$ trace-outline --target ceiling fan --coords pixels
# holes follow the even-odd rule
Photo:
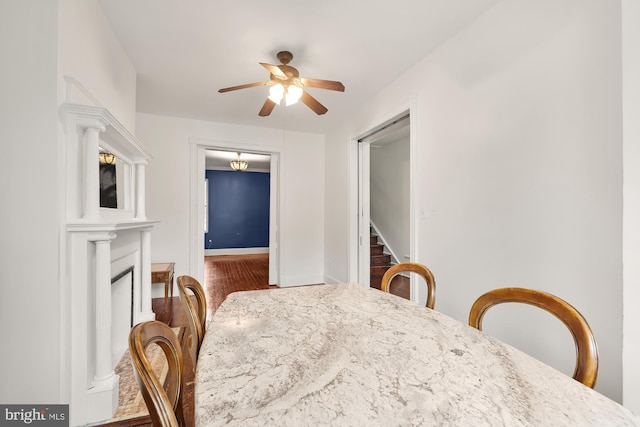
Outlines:
[[[236,86],[219,89],[220,94],[221,93],[252,87],[272,85],[269,96],[259,112],[259,116],[269,116],[276,105],[284,99],[287,106],[291,105],[299,100],[313,110],[316,114],[321,115],[326,113],[329,110],[302,88],[306,87],[324,89],[344,92],[345,88],[341,82],[325,80],[301,78],[297,69],[287,64],[293,59],[292,53],[288,51],[282,51],[277,53],[277,58],[281,63],[281,65],[275,65],[264,63],[259,63],[270,72],[270,80],[245,84]]]

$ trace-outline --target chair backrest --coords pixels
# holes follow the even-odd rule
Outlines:
[[[587,386],[593,388],[596,383],[599,363],[597,345],[592,331],[586,320],[579,311],[565,301],[551,294],[536,290],[521,288],[500,288],[488,292],[478,298],[471,307],[469,318],[469,325],[481,330],[483,317],[488,309],[495,305],[510,302],[517,302],[532,305],[545,310],[561,320],[568,328],[573,336],[576,347],[576,363],[573,378]]]
[[[207,304],[204,289],[194,277],[183,275],[177,278],[178,287],[180,292],[180,296],[185,312],[188,321],[190,333],[189,351],[194,367],[196,366],[197,359],[200,347],[204,338],[206,324]],[[191,296],[191,292],[195,297],[195,304]]]
[[[148,321],[135,325],[131,330],[129,336],[129,348],[136,379],[142,395],[148,409],[154,426],[164,427],[185,426],[183,410],[184,371],[182,351],[177,336],[170,327],[160,321]],[[154,343],[164,352],[168,366],[166,379],[163,386],[146,353],[146,349]]]
[[[407,262],[403,262],[395,265],[388,269],[383,276],[381,283],[381,290],[385,292],[390,292],[390,285],[394,277],[403,272],[413,272],[419,274],[425,281],[427,285],[427,298],[426,307],[433,309],[435,302],[435,280],[431,271],[425,266],[419,263]]]

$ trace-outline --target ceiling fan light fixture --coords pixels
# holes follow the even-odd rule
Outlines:
[[[281,101],[284,95],[284,86],[281,84],[276,84],[271,87],[269,91],[269,99],[276,104],[280,104]]]
[[[250,83],[229,87],[219,89],[218,92],[222,93],[260,86],[271,85],[268,98],[265,101],[258,113],[258,116],[263,117],[269,116],[276,105],[281,105],[284,97],[285,105],[291,105],[300,101],[312,110],[318,115],[323,115],[329,110],[306,91],[302,89],[306,87],[330,90],[344,92],[345,88],[343,84],[338,81],[315,79],[301,78],[297,69],[289,65],[293,57],[292,53],[288,51],[280,51],[276,56],[282,65],[276,65],[260,62],[259,64],[269,72],[270,76],[269,80]]]
[[[286,106],[292,105],[298,102],[303,92],[301,88],[295,85],[289,85],[286,92],[285,102]]]
[[[230,165],[233,170],[241,172],[246,170],[248,166],[248,162],[240,159],[240,157],[241,153],[237,153],[237,159],[234,159],[230,161]]]

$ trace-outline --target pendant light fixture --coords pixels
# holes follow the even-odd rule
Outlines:
[[[105,165],[112,165],[116,163],[116,159],[115,155],[109,152],[101,151],[103,152],[99,152],[99,163]]]
[[[244,171],[246,170],[248,166],[248,162],[240,159],[241,153],[237,152],[237,159],[234,159],[230,161],[230,165],[233,170],[238,171]]]

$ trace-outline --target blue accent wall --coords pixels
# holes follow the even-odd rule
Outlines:
[[[270,173],[257,172],[244,172],[213,170],[207,170],[209,205],[208,210],[209,222],[208,233],[205,233],[205,249],[250,248],[269,246]]]

